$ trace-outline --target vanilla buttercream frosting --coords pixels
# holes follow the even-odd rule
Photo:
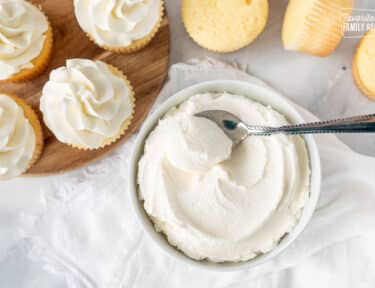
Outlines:
[[[21,175],[28,168],[29,164],[32,159],[36,144],[36,136],[32,126],[27,118],[25,117],[23,109],[10,97],[0,93],[0,180],[3,180],[15,177]]]
[[[48,81],[43,88],[40,103],[40,108],[43,113],[44,121],[48,128],[52,131],[59,141],[76,146],[88,147],[93,149],[101,147],[107,140],[117,136],[121,131],[123,125],[133,113],[133,93],[125,78],[113,71],[109,65],[103,62],[84,59],[70,59],[66,61],[66,66],[53,70],[51,73]]]
[[[74,9],[77,20],[82,29],[91,36],[96,43],[103,46],[118,47],[126,47],[131,45],[133,41],[141,39],[145,37],[152,32],[160,19],[161,7],[161,0],[74,0]]]
[[[300,216],[309,195],[310,177],[309,157],[304,140],[299,136],[276,135],[264,137],[251,136],[233,149],[231,141],[221,129],[208,119],[192,116],[198,112],[213,109],[225,110],[234,114],[250,125],[266,125],[275,126],[289,124],[285,117],[273,109],[251,100],[247,97],[225,93],[206,93],[193,96],[181,105],[172,109],[162,118],[146,140],[143,155],[139,163],[138,172],[139,193],[145,209],[155,225],[155,229],[165,234],[170,244],[176,247],[190,257],[198,260],[205,259],[216,262],[249,260],[276,247],[282,237],[294,228]]]
[[[32,60],[39,56],[43,48],[46,37],[46,33],[48,29],[48,21],[42,12],[33,5],[23,0],[0,0],[0,80],[6,79],[24,69],[33,68]]]

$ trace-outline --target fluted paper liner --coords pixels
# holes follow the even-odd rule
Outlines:
[[[35,78],[45,71],[50,61],[52,52],[53,44],[53,30],[51,25],[47,17],[39,7],[36,7],[42,12],[48,23],[48,29],[46,33],[46,36],[43,47],[38,57],[32,60],[33,67],[24,69],[14,74],[9,78],[2,81],[3,82],[23,82],[31,80]]]
[[[8,96],[14,100],[22,109],[24,113],[25,118],[27,118],[34,131],[35,135],[35,146],[32,158],[24,172],[25,172],[33,166],[37,161],[40,157],[42,153],[44,145],[43,131],[40,122],[36,113],[25,101],[17,96],[12,94],[4,93],[4,95]]]
[[[302,25],[301,31],[289,42],[286,40],[284,35],[289,32],[285,27],[287,21],[294,21],[288,17],[291,17],[288,12],[288,10],[293,8],[288,7],[284,20],[283,37],[284,47],[289,50],[293,50],[322,57],[330,55],[337,47],[341,41],[344,31],[344,17],[340,14],[342,11],[349,12],[353,5],[353,0],[315,0],[312,8],[308,10],[303,23],[293,23],[297,25]]]

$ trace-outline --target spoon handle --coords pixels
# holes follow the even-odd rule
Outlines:
[[[281,126],[282,127],[272,127],[263,132],[267,134],[281,133],[286,134],[306,134],[329,133],[375,133],[375,114],[371,114],[369,115],[355,116],[353,117],[334,120],[301,124]]]

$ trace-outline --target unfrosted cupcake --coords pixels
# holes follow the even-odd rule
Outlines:
[[[127,78],[116,68],[103,62],[84,59],[71,59],[66,61],[66,66],[53,70],[48,81],[43,88],[40,103],[40,108],[43,114],[44,122],[59,141],[80,149],[97,149],[110,144],[118,139],[128,127],[133,116],[135,102],[133,90]]]
[[[0,80],[7,80],[16,82],[30,80],[34,78],[44,71],[48,64],[52,50],[53,36],[52,29],[47,18],[40,9],[28,2],[23,0],[0,0]]]
[[[163,12],[163,0],[120,0],[116,1],[106,0],[74,0],[74,9],[76,18],[80,26],[91,40],[106,50],[123,53],[136,51],[144,47],[150,42],[157,32],[161,23]]]
[[[43,146],[43,137],[40,123],[34,111],[21,99],[13,95],[5,94],[0,94],[0,180],[6,180],[21,175],[37,161],[41,153]]]
[[[206,49],[216,52],[232,52],[244,47],[254,41],[264,29],[267,22],[268,14],[268,0],[222,0],[218,1],[206,0],[183,0],[182,5],[182,18],[186,29],[188,33],[195,42]]]
[[[370,29],[365,35],[360,42],[356,51],[353,61],[352,69],[355,82],[362,93],[369,97],[370,99],[375,100],[375,29]]]
[[[344,15],[350,15],[353,5],[353,0],[312,0],[308,1],[298,0],[290,0],[284,17],[284,21],[282,31],[282,39],[285,49],[301,52],[318,56],[326,56],[332,53],[339,44],[343,36],[345,19]]]

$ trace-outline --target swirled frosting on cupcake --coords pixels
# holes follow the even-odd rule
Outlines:
[[[24,172],[28,167],[33,155],[35,149],[36,141],[35,133],[32,126],[29,121],[24,115],[23,109],[10,97],[6,95],[0,94],[0,180],[3,180],[18,176]]]
[[[61,142],[82,148],[88,148],[95,149],[100,147],[107,141],[122,132],[123,125],[133,113],[133,93],[131,88],[125,78],[120,73],[116,73],[109,65],[103,62],[84,59],[71,59],[66,61],[66,66],[56,69],[51,72],[49,80],[43,88],[40,104],[40,108],[43,113],[44,122],[57,138]]]
[[[245,261],[274,248],[283,236],[292,230],[298,221],[309,194],[310,172],[308,154],[303,138],[298,136],[275,135],[266,137],[249,137],[232,151],[232,142],[217,125],[207,119],[192,116],[197,112],[213,109],[226,110],[236,115],[251,125],[283,125],[289,123],[282,115],[271,108],[255,102],[244,96],[224,93],[206,93],[193,96],[181,105],[169,111],[150,134],[146,141],[143,155],[139,163],[138,174],[139,193],[144,202],[145,209],[155,225],[155,229],[164,233],[171,244],[192,258],[197,259],[207,259],[214,262],[233,261]]]
[[[10,77],[23,69],[29,68],[33,68],[32,60],[38,57],[42,50],[46,37],[46,33],[48,29],[48,23],[46,18],[40,10],[26,1],[22,0],[0,0],[0,81]]]
[[[103,46],[118,47],[125,47],[131,45],[133,41],[143,38],[153,31],[159,20],[160,14],[161,0],[74,0],[75,15],[80,26],[98,44]]]

